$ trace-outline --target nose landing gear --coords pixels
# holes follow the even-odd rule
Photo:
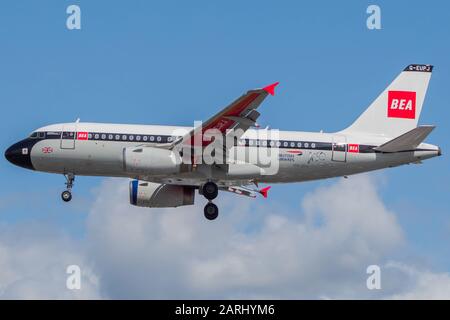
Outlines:
[[[211,220],[215,220],[218,216],[219,212],[218,207],[211,201],[214,199],[218,196],[218,188],[217,184],[211,181],[207,181],[202,187],[201,185],[201,193],[208,201],[208,202],[204,208],[204,215],[206,219]]]
[[[62,192],[61,197],[64,202],[68,202],[72,199],[72,195],[70,191],[66,190]]]
[[[71,201],[72,197],[72,193],[71,192],[75,178],[74,174],[69,173],[64,175],[66,179],[66,185],[67,189],[61,193],[61,197],[64,202],[68,202]]]

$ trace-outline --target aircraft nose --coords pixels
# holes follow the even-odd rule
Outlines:
[[[14,150],[11,145],[11,147],[10,147],[6,150],[4,156],[5,154],[5,158],[10,162],[13,163],[14,155],[13,157],[14,153]]]
[[[11,163],[18,166],[29,169],[34,169],[31,162],[30,149],[31,149],[29,145],[26,140],[24,140],[15,144],[14,144],[7,149],[4,154],[6,159]]]

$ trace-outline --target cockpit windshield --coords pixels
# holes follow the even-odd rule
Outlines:
[[[40,139],[44,139],[46,135],[46,133],[44,132],[33,132],[29,137],[29,138],[34,139],[38,138]]]

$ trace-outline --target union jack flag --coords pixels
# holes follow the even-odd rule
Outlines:
[[[43,147],[42,150],[43,153],[46,154],[51,153],[53,152],[53,148],[51,147]]]

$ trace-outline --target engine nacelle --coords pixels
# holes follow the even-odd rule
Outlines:
[[[132,147],[123,149],[123,162],[125,171],[131,173],[146,175],[146,174],[153,175],[160,175],[175,174],[180,172],[181,158],[172,151],[167,149],[148,147]]]
[[[136,180],[130,181],[130,204],[141,207],[175,207],[194,204],[195,192],[195,188],[186,186],[168,185]]]

